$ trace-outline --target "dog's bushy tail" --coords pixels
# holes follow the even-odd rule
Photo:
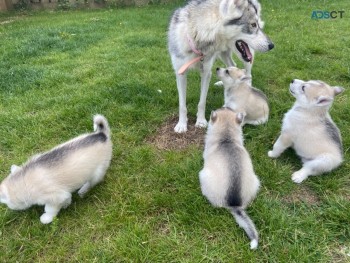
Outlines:
[[[109,139],[110,137],[110,128],[107,119],[102,115],[98,114],[93,117],[94,132],[101,132],[105,134]]]
[[[236,221],[240,227],[244,229],[250,240],[250,248],[252,249],[256,249],[258,245],[258,233],[254,224],[245,211],[245,210],[239,207],[231,207],[230,210]]]

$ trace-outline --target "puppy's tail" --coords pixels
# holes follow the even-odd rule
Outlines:
[[[110,137],[110,128],[107,119],[102,115],[99,114],[95,115],[93,119],[94,131],[97,132],[101,132],[105,134],[109,139]]]
[[[247,214],[246,214],[245,210],[239,207],[231,207],[230,210],[236,221],[241,228],[243,228],[251,241],[250,244],[250,248],[252,249],[256,249],[258,245],[258,233],[254,224]]]

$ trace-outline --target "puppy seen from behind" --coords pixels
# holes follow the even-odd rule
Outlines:
[[[213,206],[226,208],[231,212],[239,226],[244,229],[250,240],[250,249],[256,249],[258,245],[258,233],[254,224],[245,211],[246,207],[255,197],[260,186],[259,179],[255,174],[249,154],[243,144],[243,138],[241,125],[244,120],[244,115],[241,113],[235,113],[232,109],[226,108],[222,108],[212,113],[207,132],[203,156],[204,160],[204,166],[199,175],[202,194],[206,197]]]

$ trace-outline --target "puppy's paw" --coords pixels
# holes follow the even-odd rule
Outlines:
[[[195,126],[199,128],[206,128],[208,124],[209,123],[205,120],[207,119],[200,119],[198,118],[196,122]]]
[[[187,130],[187,123],[180,123],[180,122],[175,126],[174,131],[177,133],[185,133]]]
[[[306,179],[307,179],[308,176],[305,172],[301,171],[296,171],[298,172],[295,172],[292,174],[292,178],[293,182],[298,183],[298,184],[302,182]]]
[[[217,81],[219,82],[215,82],[214,85],[218,87],[223,87],[224,85],[222,81]]]
[[[277,158],[281,155],[275,153],[275,152],[271,150],[272,151],[268,151],[268,156],[271,158]]]
[[[49,215],[51,214],[44,213],[40,218],[41,223],[46,224],[48,224],[52,222],[54,217],[55,216]]]

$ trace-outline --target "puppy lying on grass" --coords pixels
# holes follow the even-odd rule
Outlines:
[[[321,81],[304,81],[296,79],[290,83],[290,92],[296,99],[294,106],[284,116],[281,134],[273,146],[273,150],[268,152],[268,156],[272,158],[278,158],[284,150],[289,147],[293,147],[298,155],[302,160],[303,166],[300,170],[293,173],[292,180],[296,183],[300,183],[305,180],[308,176],[317,175],[333,170],[341,164],[343,160],[343,153],[341,137],[339,130],[331,118],[328,111],[331,106],[335,96],[343,92],[343,88],[339,87],[332,87]]]
[[[28,208],[33,205],[45,205],[45,213],[40,217],[40,221],[44,224],[51,223],[53,219],[59,212],[61,208],[65,208],[70,205],[73,192],[79,189],[78,193],[81,197],[91,188],[102,180],[110,163],[112,155],[112,143],[110,137],[110,130],[107,120],[101,115],[96,115],[93,120],[95,132],[82,135],[56,147],[49,151],[41,154],[35,155],[20,167],[12,165],[10,175],[4,179],[0,186],[0,202],[6,204],[10,209],[19,210],[23,210]]]
[[[246,123],[254,125],[258,125],[267,122],[269,114],[269,107],[267,102],[267,98],[263,92],[251,86],[251,77],[246,75],[245,70],[240,69],[236,67],[230,67],[228,68],[217,68],[217,74],[223,85],[225,90],[224,92],[225,102],[224,107],[228,107],[232,109],[236,112],[243,112],[245,115],[243,126]],[[222,85],[219,82],[218,85]]]
[[[226,108],[222,108],[212,113],[207,132],[203,156],[204,160],[204,166],[199,175],[202,194],[208,199],[213,206],[227,208],[235,218],[239,226],[243,228],[251,241],[250,246],[251,249],[256,249],[258,245],[258,234],[254,224],[244,210],[255,197],[260,186],[260,182],[254,172],[252,163],[249,154],[243,144],[242,127],[241,127],[244,117],[243,113],[236,113],[230,109]]]

